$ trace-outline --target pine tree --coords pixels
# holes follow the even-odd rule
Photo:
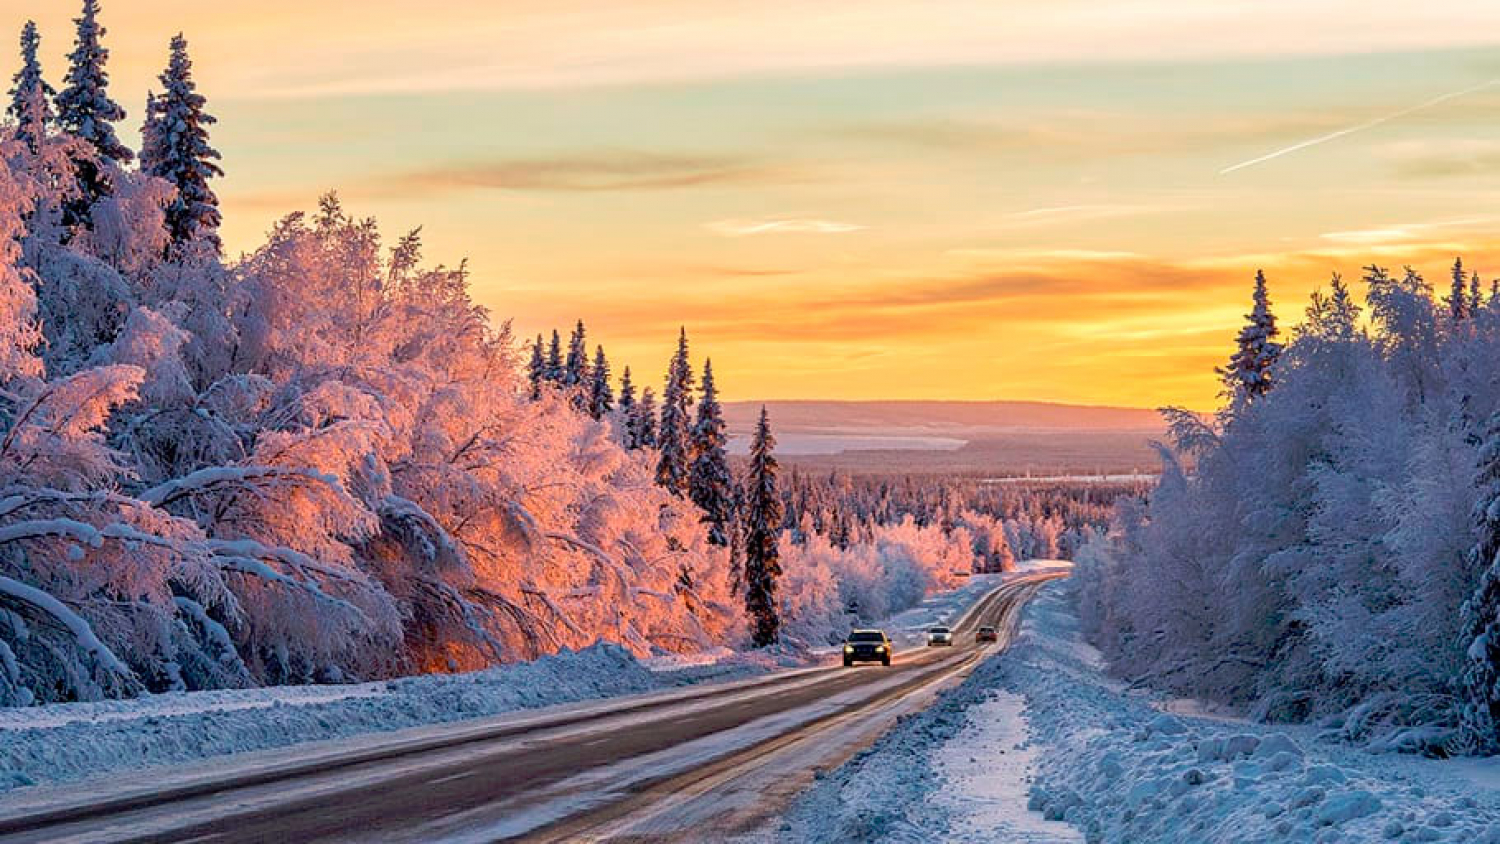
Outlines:
[[[641,445],[635,438],[635,425],[634,416],[636,409],[636,396],[630,368],[626,366],[623,370],[618,403],[616,412],[621,439],[625,447],[630,450],[638,449]]]
[[[725,423],[722,416],[710,361],[706,360],[701,385],[702,391],[691,439],[693,458],[689,473],[689,490],[691,499],[704,512],[700,520],[708,526],[708,542],[720,546],[728,546],[733,514],[733,491],[726,451]]]
[[[656,472],[657,484],[682,497],[688,492],[688,472],[692,456],[689,438],[690,410],[693,377],[688,355],[688,346],[685,329],[681,329],[677,351],[670,363],[663,395],[658,436],[660,455]]]
[[[116,136],[113,123],[126,118],[125,110],[107,96],[108,76],[105,67],[110,52],[100,43],[107,30],[97,22],[99,0],[84,0],[81,17],[75,19],[76,37],[74,50],[69,55],[69,67],[64,80],[64,89],[56,96],[57,123],[62,130],[88,143],[99,160],[82,160],[74,162],[82,196],[66,209],[66,223],[76,225],[89,219],[89,210],[98,199],[111,193],[112,187],[107,164],[120,165],[131,161],[134,155]]]
[[[636,448],[655,448],[658,443],[656,402],[654,391],[648,387],[643,389],[640,399],[633,408],[633,440]]]
[[[203,110],[207,100],[197,92],[185,38],[180,33],[171,40],[169,65],[158,77],[164,88],[161,96],[148,95],[140,164],[143,172],[170,182],[178,192],[166,210],[166,220],[172,244],[179,248],[193,242],[206,244],[216,256],[223,248],[217,231],[222,220],[217,197],[208,184],[209,179],[224,175],[217,162],[222,156],[209,144],[207,128],[217,120]]]
[[[1258,270],[1255,281],[1252,312],[1246,315],[1247,324],[1237,336],[1237,349],[1227,367],[1218,370],[1226,386],[1226,393],[1236,406],[1264,395],[1271,389],[1273,381],[1271,371],[1283,347],[1273,339],[1278,335],[1275,318],[1271,311],[1264,273]]]
[[[596,347],[593,365],[590,371],[588,411],[591,417],[596,420],[603,419],[614,407],[614,398],[610,381],[610,369],[604,349],[601,345]]]
[[[543,351],[544,338],[539,332],[532,346],[532,351],[528,367],[528,379],[530,386],[530,396],[533,401],[540,400],[542,391],[542,384],[546,377],[546,363]]]
[[[28,20],[21,32],[20,41],[22,65],[14,77],[6,114],[16,122],[16,136],[34,153],[38,152],[47,128],[54,120],[51,102],[56,92],[44,79],[37,55],[40,39],[35,23]]]
[[[562,383],[564,372],[560,335],[555,328],[552,333],[545,366],[545,380],[555,383]]]
[[[1462,679],[1467,698],[1461,717],[1466,739],[1479,751],[1488,752],[1500,748],[1500,413],[1490,418],[1480,451],[1475,481],[1478,492],[1474,510],[1475,542],[1466,563],[1479,577],[1479,584],[1472,596],[1461,608],[1466,658]]]
[[[1451,282],[1450,293],[1444,300],[1449,309],[1450,324],[1456,326],[1471,316],[1469,308],[1469,297],[1467,292],[1468,278],[1461,257],[1456,259],[1451,272]]]
[[[778,465],[773,453],[775,442],[771,432],[768,413],[763,406],[753,439],[745,495],[745,538],[744,571],[746,608],[752,624],[752,641],[759,648],[779,641],[780,623],[777,591],[781,570],[778,545],[783,514],[783,502],[777,488]]]
[[[588,381],[588,356],[586,346],[586,333],[583,321],[579,320],[570,338],[561,381],[564,386],[571,387],[585,385]]]
[[[1476,316],[1482,307],[1481,280],[1478,272],[1474,271],[1471,276],[1470,281],[1468,310],[1471,317]]]

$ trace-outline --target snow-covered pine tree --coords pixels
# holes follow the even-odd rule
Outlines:
[[[571,334],[563,370],[562,381],[563,385],[569,387],[585,385],[588,381],[589,369],[588,355],[586,345],[586,331],[583,321],[579,320]]]
[[[640,444],[635,440],[634,415],[636,408],[636,394],[630,369],[627,365],[623,370],[617,407],[615,411],[617,423],[617,428],[621,441],[625,448],[632,450],[639,448]]]
[[[105,66],[110,52],[101,43],[106,30],[98,22],[99,0],[84,0],[81,16],[75,19],[76,29],[75,48],[69,55],[69,68],[64,79],[64,87],[55,100],[58,127],[86,142],[99,160],[77,160],[75,165],[82,196],[68,206],[65,221],[71,225],[87,222],[93,202],[113,191],[109,166],[129,163],[134,154],[118,140],[113,126],[114,122],[124,119],[126,111],[107,96],[108,76]]]
[[[1491,752],[1500,747],[1500,413],[1490,418],[1479,453],[1475,484],[1478,491],[1473,516],[1475,526],[1474,543],[1466,564],[1479,575],[1479,585],[1461,609],[1466,660],[1462,680],[1467,699],[1462,710],[1463,739],[1481,752]]]
[[[754,433],[745,492],[745,514],[744,592],[747,612],[751,621],[753,642],[758,648],[774,644],[780,639],[780,619],[777,592],[781,571],[779,552],[780,525],[783,519],[783,502],[777,487],[778,464],[774,456],[775,441],[771,432],[768,411],[763,407]]]
[[[1237,349],[1226,367],[1218,369],[1233,407],[1264,395],[1270,390],[1273,382],[1271,371],[1283,347],[1274,340],[1278,334],[1275,318],[1270,308],[1266,281],[1263,271],[1257,271],[1253,295],[1253,309],[1246,315],[1247,325],[1242,328],[1237,338]]]
[[[559,331],[553,329],[546,360],[545,379],[554,383],[562,383],[564,375],[563,361]]]
[[[657,483],[677,495],[684,496],[688,493],[688,471],[692,459],[689,426],[693,376],[688,355],[688,344],[684,327],[680,332],[678,348],[669,365],[663,397],[657,438],[660,452],[656,475]]]
[[[546,363],[543,351],[544,340],[542,334],[538,333],[533,344],[527,372],[531,399],[535,401],[541,399],[542,384],[546,377]]]
[[[701,398],[691,438],[692,461],[689,474],[689,490],[691,499],[704,512],[700,520],[708,526],[708,542],[720,546],[728,546],[733,518],[733,484],[727,460],[725,427],[710,361],[706,360],[701,385]]]
[[[1448,307],[1450,324],[1456,326],[1461,323],[1471,315],[1469,307],[1468,286],[1468,275],[1464,267],[1461,257],[1457,257],[1452,267],[1450,293],[1444,300]]]
[[[159,77],[164,93],[148,98],[140,161],[141,171],[170,182],[178,191],[166,211],[166,221],[173,248],[179,250],[193,243],[203,244],[216,256],[223,248],[217,231],[222,220],[217,197],[208,184],[209,179],[224,175],[217,162],[222,157],[209,143],[207,127],[217,120],[204,111],[206,98],[197,92],[185,37],[180,33],[171,39],[169,64]]]
[[[614,398],[610,378],[610,368],[604,349],[602,345],[596,347],[594,359],[589,375],[588,413],[593,419],[600,420],[610,413],[614,405]]]
[[[20,38],[22,65],[14,77],[6,114],[16,122],[16,136],[34,153],[38,152],[47,127],[54,119],[51,102],[56,92],[44,79],[37,55],[40,39],[35,23],[28,20],[22,30]]]
[[[1472,272],[1470,280],[1468,308],[1471,317],[1477,315],[1482,306],[1481,283],[1480,277],[1477,270]]]
[[[640,400],[633,407],[632,435],[635,448],[655,448],[658,444],[657,414],[655,393],[652,388],[647,387],[642,390]]]

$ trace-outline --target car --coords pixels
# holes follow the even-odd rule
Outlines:
[[[927,643],[929,647],[938,646],[946,646],[951,647],[953,644],[953,636],[952,631],[949,627],[943,626],[936,626],[928,630],[928,638]]]
[[[997,629],[992,626],[986,625],[978,628],[975,637],[975,642],[995,642],[998,640]]]
[[[877,629],[857,629],[850,633],[843,646],[843,664],[846,668],[857,662],[871,662],[878,661],[886,666],[890,665],[893,652],[892,644],[884,631]]]

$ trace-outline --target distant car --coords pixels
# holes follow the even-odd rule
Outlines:
[[[929,647],[938,646],[946,646],[951,647],[953,644],[953,635],[951,629],[945,626],[936,626],[928,630],[928,638],[927,643]]]
[[[857,662],[871,662],[878,661],[886,666],[890,666],[893,650],[890,640],[882,630],[874,629],[861,629],[851,632],[843,647],[843,666],[848,667]]]
[[[996,642],[998,638],[996,628],[992,626],[986,625],[978,628],[975,637],[976,642]]]

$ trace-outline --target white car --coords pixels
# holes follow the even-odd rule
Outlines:
[[[953,635],[951,629],[945,626],[936,626],[928,630],[928,646],[946,646],[951,647],[953,644]]]

